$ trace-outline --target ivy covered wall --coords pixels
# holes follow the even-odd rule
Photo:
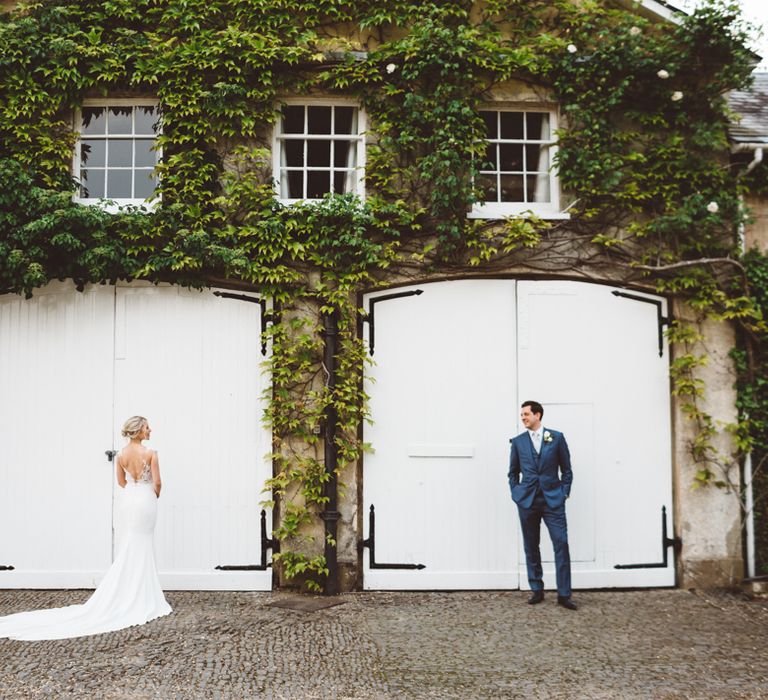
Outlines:
[[[356,462],[362,452],[357,426],[367,415],[360,386],[365,356],[355,326],[357,292],[394,279],[507,272],[606,279],[682,298],[699,314],[736,323],[752,344],[763,337],[762,312],[741,260],[736,231],[745,214],[738,198],[746,187],[728,161],[726,91],[748,85],[752,57],[744,46],[747,30],[730,4],[715,2],[676,23],[652,22],[611,2],[586,0],[452,2],[229,0],[56,0],[22,3],[0,21],[0,291],[28,294],[51,279],[72,278],[79,284],[134,278],[196,286],[219,284],[252,288],[273,298],[283,309],[282,321],[272,326],[270,421],[275,437],[275,478],[269,485],[279,502],[283,574],[306,577],[311,586],[322,585],[325,562],[315,537],[316,514],[327,500],[327,480],[315,427],[330,404],[338,412],[340,471]],[[157,97],[162,115],[159,198],[150,211],[129,207],[115,214],[72,202],[73,113],[87,97]],[[277,199],[272,183],[270,135],[283,98],[312,95],[351,97],[365,108],[369,122],[364,202],[354,195],[329,195],[321,201],[288,206]],[[558,107],[562,119],[556,165],[569,218],[545,221],[534,216],[489,221],[466,216],[484,195],[479,186],[485,146],[481,108],[499,97],[514,101],[524,94]],[[713,446],[712,437],[721,429],[701,404],[706,389],[695,375],[706,358],[687,349],[696,325],[677,324],[669,334],[677,349],[672,369],[680,406],[697,431],[689,450],[697,484],[738,488],[737,465]],[[322,380],[320,320],[333,310],[341,321],[340,379],[331,390]],[[746,423],[731,426],[745,451],[753,438]]]

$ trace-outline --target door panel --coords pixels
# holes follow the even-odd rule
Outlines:
[[[210,293],[167,287],[129,285],[117,288],[115,376],[116,380],[116,435],[124,418],[136,414],[147,416],[154,431],[148,446],[158,450],[163,481],[156,533],[156,554],[162,585],[171,589],[270,590],[272,571],[216,571],[216,565],[243,565],[259,563],[261,548],[259,516],[262,484],[271,474],[271,466],[265,457],[270,451],[269,435],[261,424],[264,382],[261,371],[260,305],[215,297]]]
[[[0,572],[0,588],[63,588],[94,587],[111,561],[111,485],[114,472],[104,453],[111,446],[112,392],[113,293],[109,286],[89,286],[84,293],[77,292],[71,282],[54,282],[37,291],[29,301],[15,295],[0,296],[0,443],[4,449],[0,464],[0,566],[15,566],[14,570]]]
[[[364,458],[364,507],[375,506],[375,550],[377,563],[425,564],[424,570],[372,569],[364,552],[365,588],[487,588],[528,587],[516,511],[507,486],[508,439],[521,431],[518,406],[525,399],[539,400],[545,407],[544,425],[565,432],[573,459],[574,485],[567,507],[574,588],[674,585],[674,563],[665,568],[616,569],[614,565],[661,562],[661,506],[666,506],[669,527],[672,523],[670,410],[667,348],[659,358],[656,306],[615,296],[611,287],[587,283],[495,280],[446,282],[421,285],[422,296],[385,300],[375,306],[375,361],[366,388],[371,397],[372,426],[365,427],[365,438],[376,452]],[[554,587],[553,554],[545,527],[542,542],[546,587]]]
[[[119,433],[123,420],[134,413],[148,416],[155,431],[151,446],[159,448],[164,482],[156,532],[156,553],[163,586],[169,589],[271,589],[271,571],[217,572],[216,565],[244,565],[260,563],[260,502],[263,483],[271,474],[269,433],[261,425],[264,381],[261,372],[260,308],[258,304],[218,298],[210,293],[136,283],[121,286],[91,285],[82,294],[69,282],[49,284],[28,301],[9,294],[0,298],[0,440],[6,452],[0,461],[0,566],[14,566],[14,570],[0,571],[0,587],[95,587],[110,564],[116,546],[113,540],[114,469],[104,451],[125,444]]]
[[[514,358],[515,344],[513,281],[458,282],[424,285],[422,295],[383,301],[375,305],[375,363],[367,384],[374,424],[365,428],[365,440],[372,443],[376,452],[365,457],[364,498],[367,510],[373,503],[376,512],[375,551],[376,562],[424,564],[424,570],[370,569],[367,552],[364,556],[365,587],[385,589],[476,588],[514,588],[518,586],[515,513],[510,507],[506,482],[507,446],[508,427],[515,414]]]
[[[533,397],[545,406],[543,425],[564,431],[572,454],[574,482],[567,510],[575,587],[674,585],[674,566],[671,562],[667,568],[615,569],[616,564],[661,562],[661,507],[666,506],[669,526],[672,522],[670,406],[667,347],[659,357],[656,306],[612,295],[613,287],[566,281],[547,282],[520,281],[518,287],[520,330],[519,372],[521,401]],[[551,562],[553,557],[548,537],[542,537],[542,558]],[[545,566],[545,586],[554,585],[553,565]],[[525,575],[520,582],[527,587]]]

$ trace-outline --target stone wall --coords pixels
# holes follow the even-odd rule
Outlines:
[[[744,244],[745,250],[756,248],[763,253],[768,253],[768,199],[763,197],[749,196],[745,198],[745,204],[749,209],[751,214],[752,222],[745,226],[744,235]]]
[[[682,400],[673,396],[673,490],[675,498],[675,535],[682,539],[682,548],[677,560],[678,585],[686,588],[737,585],[744,574],[741,530],[740,471],[731,436],[723,426],[737,421],[734,367],[728,353],[735,344],[734,328],[726,322],[707,320],[699,325],[703,339],[694,349],[694,353],[706,355],[707,363],[696,371],[696,376],[704,382],[704,395],[699,406],[714,418],[718,432],[713,442],[719,456],[717,463],[709,467],[715,474],[715,478],[729,483],[729,487],[708,486],[696,487],[695,473],[700,467],[693,460],[689,446],[697,433],[697,425],[681,410]],[[672,305],[677,319],[696,319],[691,310],[679,302]]]

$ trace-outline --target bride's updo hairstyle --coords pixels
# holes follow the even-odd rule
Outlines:
[[[121,433],[123,437],[131,439],[137,437],[148,423],[147,419],[141,416],[132,416],[124,422]]]

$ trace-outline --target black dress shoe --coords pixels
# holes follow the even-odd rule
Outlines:
[[[558,605],[570,610],[574,610],[574,611],[578,609],[577,605],[574,603],[570,597],[563,597],[559,596],[557,601]]]
[[[528,600],[528,604],[534,605],[540,603],[544,600],[544,594],[543,590],[534,590],[532,594]]]

